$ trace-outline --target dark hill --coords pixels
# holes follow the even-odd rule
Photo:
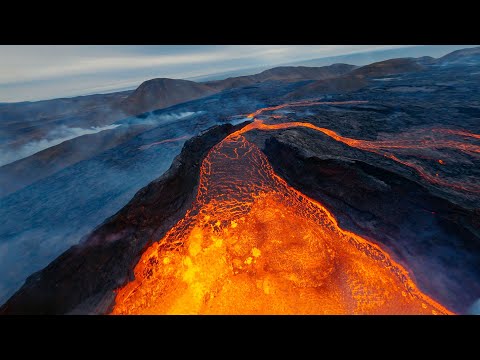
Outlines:
[[[121,105],[124,110],[133,115],[166,107],[207,96],[217,92],[214,89],[204,84],[186,80],[162,78],[158,78],[143,82],[130,96],[123,101]]]
[[[263,71],[261,73],[252,75],[228,78],[223,80],[213,81],[205,83],[207,85],[218,90],[230,89],[235,87],[246,86],[261,82],[279,80],[284,81],[318,80],[331,78],[343,75],[351,71],[356,68],[356,66],[345,64],[335,64],[328,66],[319,67],[289,66],[277,67]]]
[[[480,47],[475,47],[473,48],[468,48],[455,51],[452,52],[436,60],[436,64],[443,65],[463,64],[474,63],[480,63]]]
[[[419,64],[419,62],[412,58],[398,58],[379,62],[367,65],[353,70],[345,75],[328,79],[320,80],[304,86],[288,95],[287,98],[292,99],[307,97],[317,96],[321,94],[332,93],[341,93],[359,90],[368,84],[368,79],[378,77],[410,72],[415,72],[423,70],[425,66]]]

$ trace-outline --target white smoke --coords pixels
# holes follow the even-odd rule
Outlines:
[[[230,121],[228,122],[232,125],[236,125],[247,121],[252,121],[252,118],[245,117],[241,117]]]
[[[170,122],[178,120],[187,118],[193,115],[196,115],[204,113],[203,111],[199,111],[197,112],[185,112],[165,114],[159,115],[155,115],[151,113],[150,114],[146,119],[139,122],[143,125],[160,125],[170,123]]]
[[[92,134],[107,130],[113,129],[122,125],[109,125],[107,126],[86,128],[88,129],[80,128],[72,128],[65,126],[59,127],[49,132],[43,139],[29,142],[17,149],[13,149],[4,151],[0,154],[0,166],[2,166],[27,157],[46,149],[59,144],[65,141],[73,139],[83,135]]]
[[[477,299],[470,307],[467,312],[467,314],[472,315],[480,315],[480,299]]]
[[[118,122],[109,126],[84,128],[61,126],[52,130],[42,139],[29,142],[16,149],[9,149],[0,152],[0,166],[2,166],[27,157],[61,143],[84,135],[97,133],[106,130],[111,130],[123,125],[124,126],[132,125],[133,123],[145,125],[155,126],[167,124],[172,122],[189,118],[192,116],[204,113],[203,111],[196,112],[184,112],[156,115],[151,113],[146,119],[133,118],[136,120],[132,123],[126,122]]]

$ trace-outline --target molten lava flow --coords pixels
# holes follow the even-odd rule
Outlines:
[[[480,186],[476,177],[468,177],[461,179],[443,174],[439,177],[438,171],[431,172],[425,168],[425,163],[417,159],[436,160],[440,150],[445,149],[455,152],[460,152],[477,157],[480,152],[480,145],[470,143],[471,139],[480,140],[480,135],[463,130],[449,129],[421,129],[398,134],[394,134],[394,139],[371,141],[354,139],[343,137],[331,130],[303,122],[292,122],[267,125],[255,118],[268,112],[293,107],[305,107],[317,105],[339,105],[367,103],[369,101],[341,101],[333,102],[311,101],[300,101],[262,108],[247,116],[257,121],[242,132],[248,131],[253,129],[266,130],[283,129],[293,127],[307,127],[321,132],[340,142],[352,147],[371,152],[387,157],[416,171],[419,176],[431,183],[458,191],[476,194],[480,193]],[[452,159],[457,165],[464,164],[470,165],[472,160],[463,158],[455,153]],[[278,120],[281,115],[271,114],[267,118]],[[444,160],[438,164],[444,165]]]
[[[445,129],[433,129],[432,131],[446,134],[461,135],[459,136],[471,137],[476,139],[480,139],[480,135],[478,134],[474,134],[463,130]]]
[[[257,121],[228,137],[211,149],[201,165],[199,188],[196,199],[187,214],[160,240],[147,249],[134,269],[135,279],[117,292],[113,314],[437,314],[451,314],[448,310],[418,290],[406,271],[376,245],[350,232],[341,229],[332,214],[320,204],[294,189],[275,174],[265,155],[241,134],[254,128],[280,128],[287,124],[267,125]],[[335,136],[350,142],[358,140],[345,139],[330,131]]]
[[[252,123],[239,130],[236,134],[242,134],[254,129],[263,130],[275,130],[286,129],[294,127],[303,127],[312,129],[321,132],[337,141],[352,147],[382,155],[413,169],[422,177],[429,182],[454,189],[471,193],[480,193],[480,187],[476,179],[468,183],[464,178],[461,182],[451,179],[443,179],[432,175],[420,164],[411,160],[403,160],[399,158],[400,154],[408,156],[419,156],[411,151],[428,151],[433,154],[438,149],[452,149],[476,156],[480,153],[480,145],[458,140],[453,140],[449,137],[441,136],[432,137],[428,131],[419,131],[396,135],[396,139],[388,140],[379,140],[375,141],[361,140],[344,137],[332,130],[316,126],[310,123],[302,122],[289,122],[273,124],[266,124],[261,120],[255,119]],[[444,129],[435,129],[438,133],[446,135],[459,135],[479,139],[480,135],[475,134],[464,131],[451,131]],[[444,160],[436,160],[440,165],[445,165]],[[300,106],[307,106],[303,104]]]
[[[247,116],[249,118],[255,118],[262,114],[266,112],[278,110],[285,108],[296,107],[305,107],[317,105],[346,105],[361,104],[369,102],[367,101],[358,101],[360,100],[330,102],[320,101],[310,101],[306,101],[291,102],[275,106],[262,108],[252,113]]]

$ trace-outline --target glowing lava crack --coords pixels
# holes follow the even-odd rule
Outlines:
[[[451,314],[448,310],[418,290],[405,269],[394,261],[376,245],[352,233],[340,228],[331,213],[320,204],[297,191],[275,174],[266,157],[256,146],[246,140],[242,133],[261,124],[257,122],[229,136],[210,150],[201,167],[199,188],[196,199],[187,214],[164,237],[146,250],[134,270],[135,280],[118,290],[113,314]]]

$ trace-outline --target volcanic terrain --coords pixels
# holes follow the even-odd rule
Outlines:
[[[59,145],[65,162],[54,169],[45,154],[44,174],[6,192],[1,199],[0,217],[7,219],[0,230],[0,267],[5,276],[0,285],[5,303],[0,309],[1,314],[464,314],[480,296],[480,100],[480,63],[477,50],[455,52],[440,59],[394,59],[361,67],[341,65],[320,70],[289,68],[218,82],[188,84],[192,91],[177,100],[144,95],[150,87],[159,92],[155,81],[121,99],[122,106],[160,107],[187,100],[166,108],[108,122],[117,128],[83,137]],[[38,164],[26,158],[10,165],[8,184],[15,181],[14,173]],[[90,142],[99,150],[78,154],[77,149]]]

